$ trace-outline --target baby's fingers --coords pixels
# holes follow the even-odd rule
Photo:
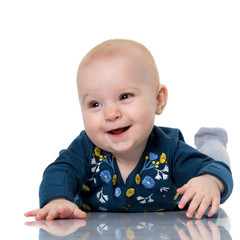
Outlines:
[[[212,206],[207,215],[209,216],[207,217],[210,217],[214,215],[218,210],[220,205],[220,197],[215,197],[217,198],[214,198],[212,202]]]
[[[76,207],[74,210],[73,215],[74,218],[85,218],[87,214],[85,214],[87,213],[83,211]]]
[[[182,194],[184,194],[187,190],[189,187],[189,186],[190,185],[186,184],[184,185],[180,188],[177,189],[177,193]]]
[[[86,217],[86,213],[81,210],[77,207],[76,207],[73,209],[71,209],[67,207],[63,208],[61,208],[51,209],[46,217],[46,220],[49,221],[53,220],[57,218],[63,219],[78,218],[82,218]]]
[[[37,210],[33,210],[28,212],[24,214],[26,217],[35,217],[36,220],[41,220],[45,219],[46,215],[47,217],[48,212],[47,210],[41,209],[35,209]]]
[[[25,217],[32,217],[36,216],[38,211],[40,210],[38,209],[30,211],[29,211],[24,214]]]
[[[205,196],[199,204],[200,204],[200,205],[195,215],[196,218],[199,219],[201,218],[208,208],[211,203],[211,198],[210,198],[206,196]]]
[[[197,195],[193,195],[195,196],[193,197],[189,206],[186,214],[188,218],[194,217],[193,216],[194,214],[197,208],[198,208],[202,201],[203,197],[201,194],[195,194]]]
[[[183,195],[178,205],[179,208],[182,209],[183,209],[188,202],[194,197],[195,193],[196,192],[189,189],[187,190],[184,189],[184,191],[182,187],[180,190],[179,188],[177,192],[180,194],[184,194]]]
[[[46,217],[47,217],[49,213],[49,209],[43,209],[45,208],[42,209],[36,214],[35,219],[36,220],[38,221],[46,219]]]
[[[47,221],[51,221],[57,218],[59,218],[61,213],[60,212],[58,208],[54,208],[50,210],[47,215],[46,218]]]
[[[59,209],[59,213],[58,217],[61,218],[66,218],[64,219],[71,218],[84,218],[86,217],[86,213],[81,210],[76,206],[74,209],[66,208],[68,207]]]

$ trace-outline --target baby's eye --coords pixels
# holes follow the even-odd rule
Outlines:
[[[89,104],[89,108],[96,108],[101,106],[101,104],[97,102],[90,102]]]
[[[126,94],[122,94],[120,97],[120,101],[123,100],[130,98],[134,95],[127,93]]]

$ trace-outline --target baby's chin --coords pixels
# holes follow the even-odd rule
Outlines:
[[[122,154],[127,153],[132,151],[132,148],[127,146],[127,144],[123,143],[119,144],[110,144],[99,147],[104,151],[112,153],[114,156],[118,156]]]

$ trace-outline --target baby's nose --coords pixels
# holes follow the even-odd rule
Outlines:
[[[105,120],[108,121],[114,121],[120,118],[121,118],[122,114],[121,116],[121,112],[120,109],[116,106],[108,106],[110,107],[106,107],[104,108],[104,112]]]

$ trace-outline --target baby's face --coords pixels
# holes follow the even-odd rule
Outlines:
[[[118,57],[96,60],[84,67],[80,67],[78,77],[78,89],[83,118],[86,132],[88,136],[94,144],[104,150],[114,154],[127,153],[133,150],[143,151],[145,147],[150,133],[153,127],[156,110],[158,104],[157,99],[159,83],[150,78],[152,78],[141,62],[133,57]]]

